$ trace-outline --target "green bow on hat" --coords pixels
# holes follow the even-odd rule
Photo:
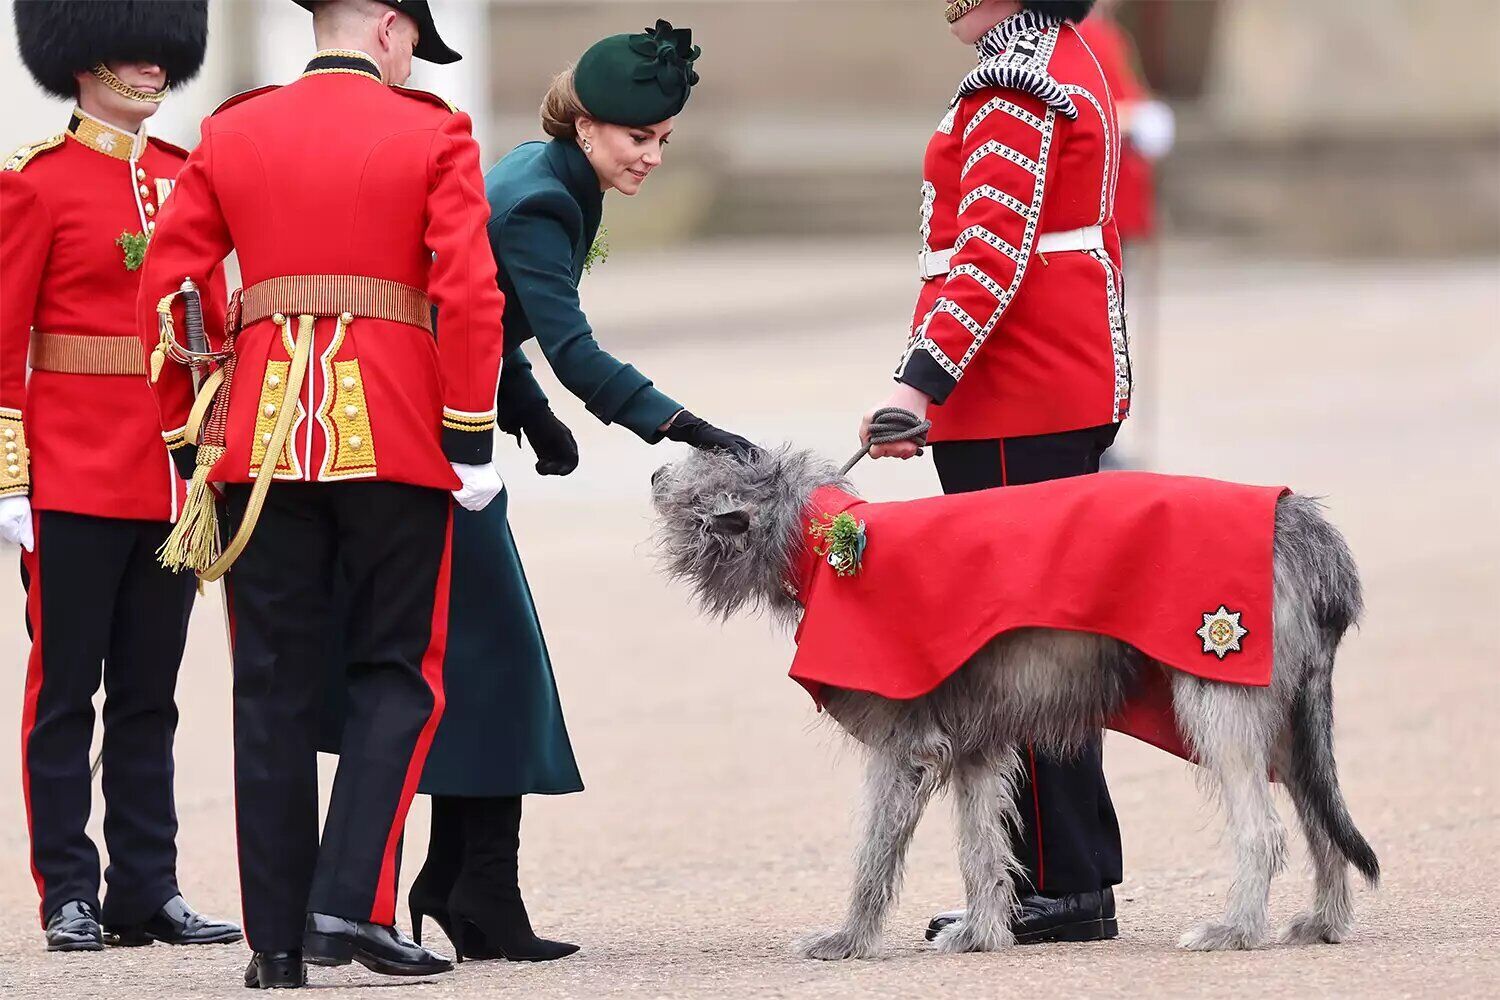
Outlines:
[[[605,122],[629,126],[642,126],[661,122],[678,114],[687,102],[692,87],[700,80],[693,64],[702,52],[693,42],[690,28],[674,28],[668,21],[659,19],[655,26],[637,34],[619,34],[602,39],[585,52],[574,70],[574,85],[580,101],[593,117]]]

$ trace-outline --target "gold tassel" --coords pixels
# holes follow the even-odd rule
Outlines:
[[[200,447],[188,494],[177,522],[158,552],[158,559],[164,567],[176,571],[187,569],[200,572],[212,565],[220,555],[216,499],[214,491],[208,482],[208,476],[214,465],[224,456],[226,450],[223,446],[205,445]]]
[[[153,348],[150,358],[150,383],[154,385],[158,381],[168,353],[175,344],[175,332],[172,306],[175,299],[180,293],[175,291],[160,300],[157,305],[158,325],[160,337],[157,345]]]

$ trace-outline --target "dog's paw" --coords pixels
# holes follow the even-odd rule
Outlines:
[[[1303,945],[1325,943],[1334,944],[1342,942],[1348,931],[1347,927],[1334,926],[1314,911],[1306,911],[1295,916],[1281,931],[1278,936],[1280,943],[1291,945]]]
[[[1251,950],[1259,946],[1259,936],[1241,927],[1213,922],[1205,922],[1194,927],[1183,934],[1179,942],[1181,948],[1194,951]]]
[[[827,961],[835,961],[856,958],[875,958],[878,954],[878,948],[874,942],[866,940],[846,929],[812,934],[799,940],[795,946],[796,953],[803,958]]]
[[[1007,925],[1001,925],[986,931],[977,924],[967,919],[957,921],[944,927],[934,939],[934,947],[938,952],[950,954],[997,951],[1012,946],[1014,938]]]

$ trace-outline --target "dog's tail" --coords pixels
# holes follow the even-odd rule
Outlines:
[[[1321,669],[1310,672],[1307,682],[1295,696],[1292,707],[1292,735],[1293,751],[1289,778],[1301,787],[1310,807],[1312,821],[1318,823],[1342,855],[1359,870],[1372,887],[1379,882],[1379,862],[1375,852],[1356,826],[1349,812],[1340,787],[1334,754],[1331,670]]]
[[[1288,496],[1278,505],[1277,544],[1287,543],[1289,555],[1301,562],[1312,605],[1314,641],[1300,686],[1291,705],[1292,754],[1290,779],[1300,787],[1310,808],[1309,820],[1318,824],[1341,854],[1374,886],[1379,880],[1378,858],[1351,818],[1339,784],[1333,745],[1334,730],[1332,677],[1336,650],[1346,631],[1359,620],[1363,607],[1362,591],[1355,562],[1341,533],[1320,514],[1316,500]]]

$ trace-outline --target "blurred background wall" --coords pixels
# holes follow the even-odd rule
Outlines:
[[[1179,144],[1157,175],[1168,233],[1218,238],[1291,253],[1399,256],[1500,251],[1500,1],[1486,0],[1123,0],[1118,14],[1135,39],[1146,78],[1178,114]],[[466,58],[454,67],[419,67],[412,85],[437,90],[474,115],[487,163],[537,132],[534,109],[551,76],[603,33],[637,30],[659,17],[692,26],[703,48],[703,84],[680,123],[671,169],[657,176],[645,197],[611,204],[611,228],[635,242],[672,242],[689,238],[904,233],[914,230],[922,148],[972,53],[950,39],[934,0],[433,0],[441,29]],[[232,92],[293,77],[312,48],[308,15],[287,0],[213,0],[212,46],[203,77],[167,103],[153,130],[190,145],[200,117]],[[66,111],[34,89],[16,57],[9,19],[1,29],[0,83],[11,96],[0,129],[4,149],[59,131]]]

